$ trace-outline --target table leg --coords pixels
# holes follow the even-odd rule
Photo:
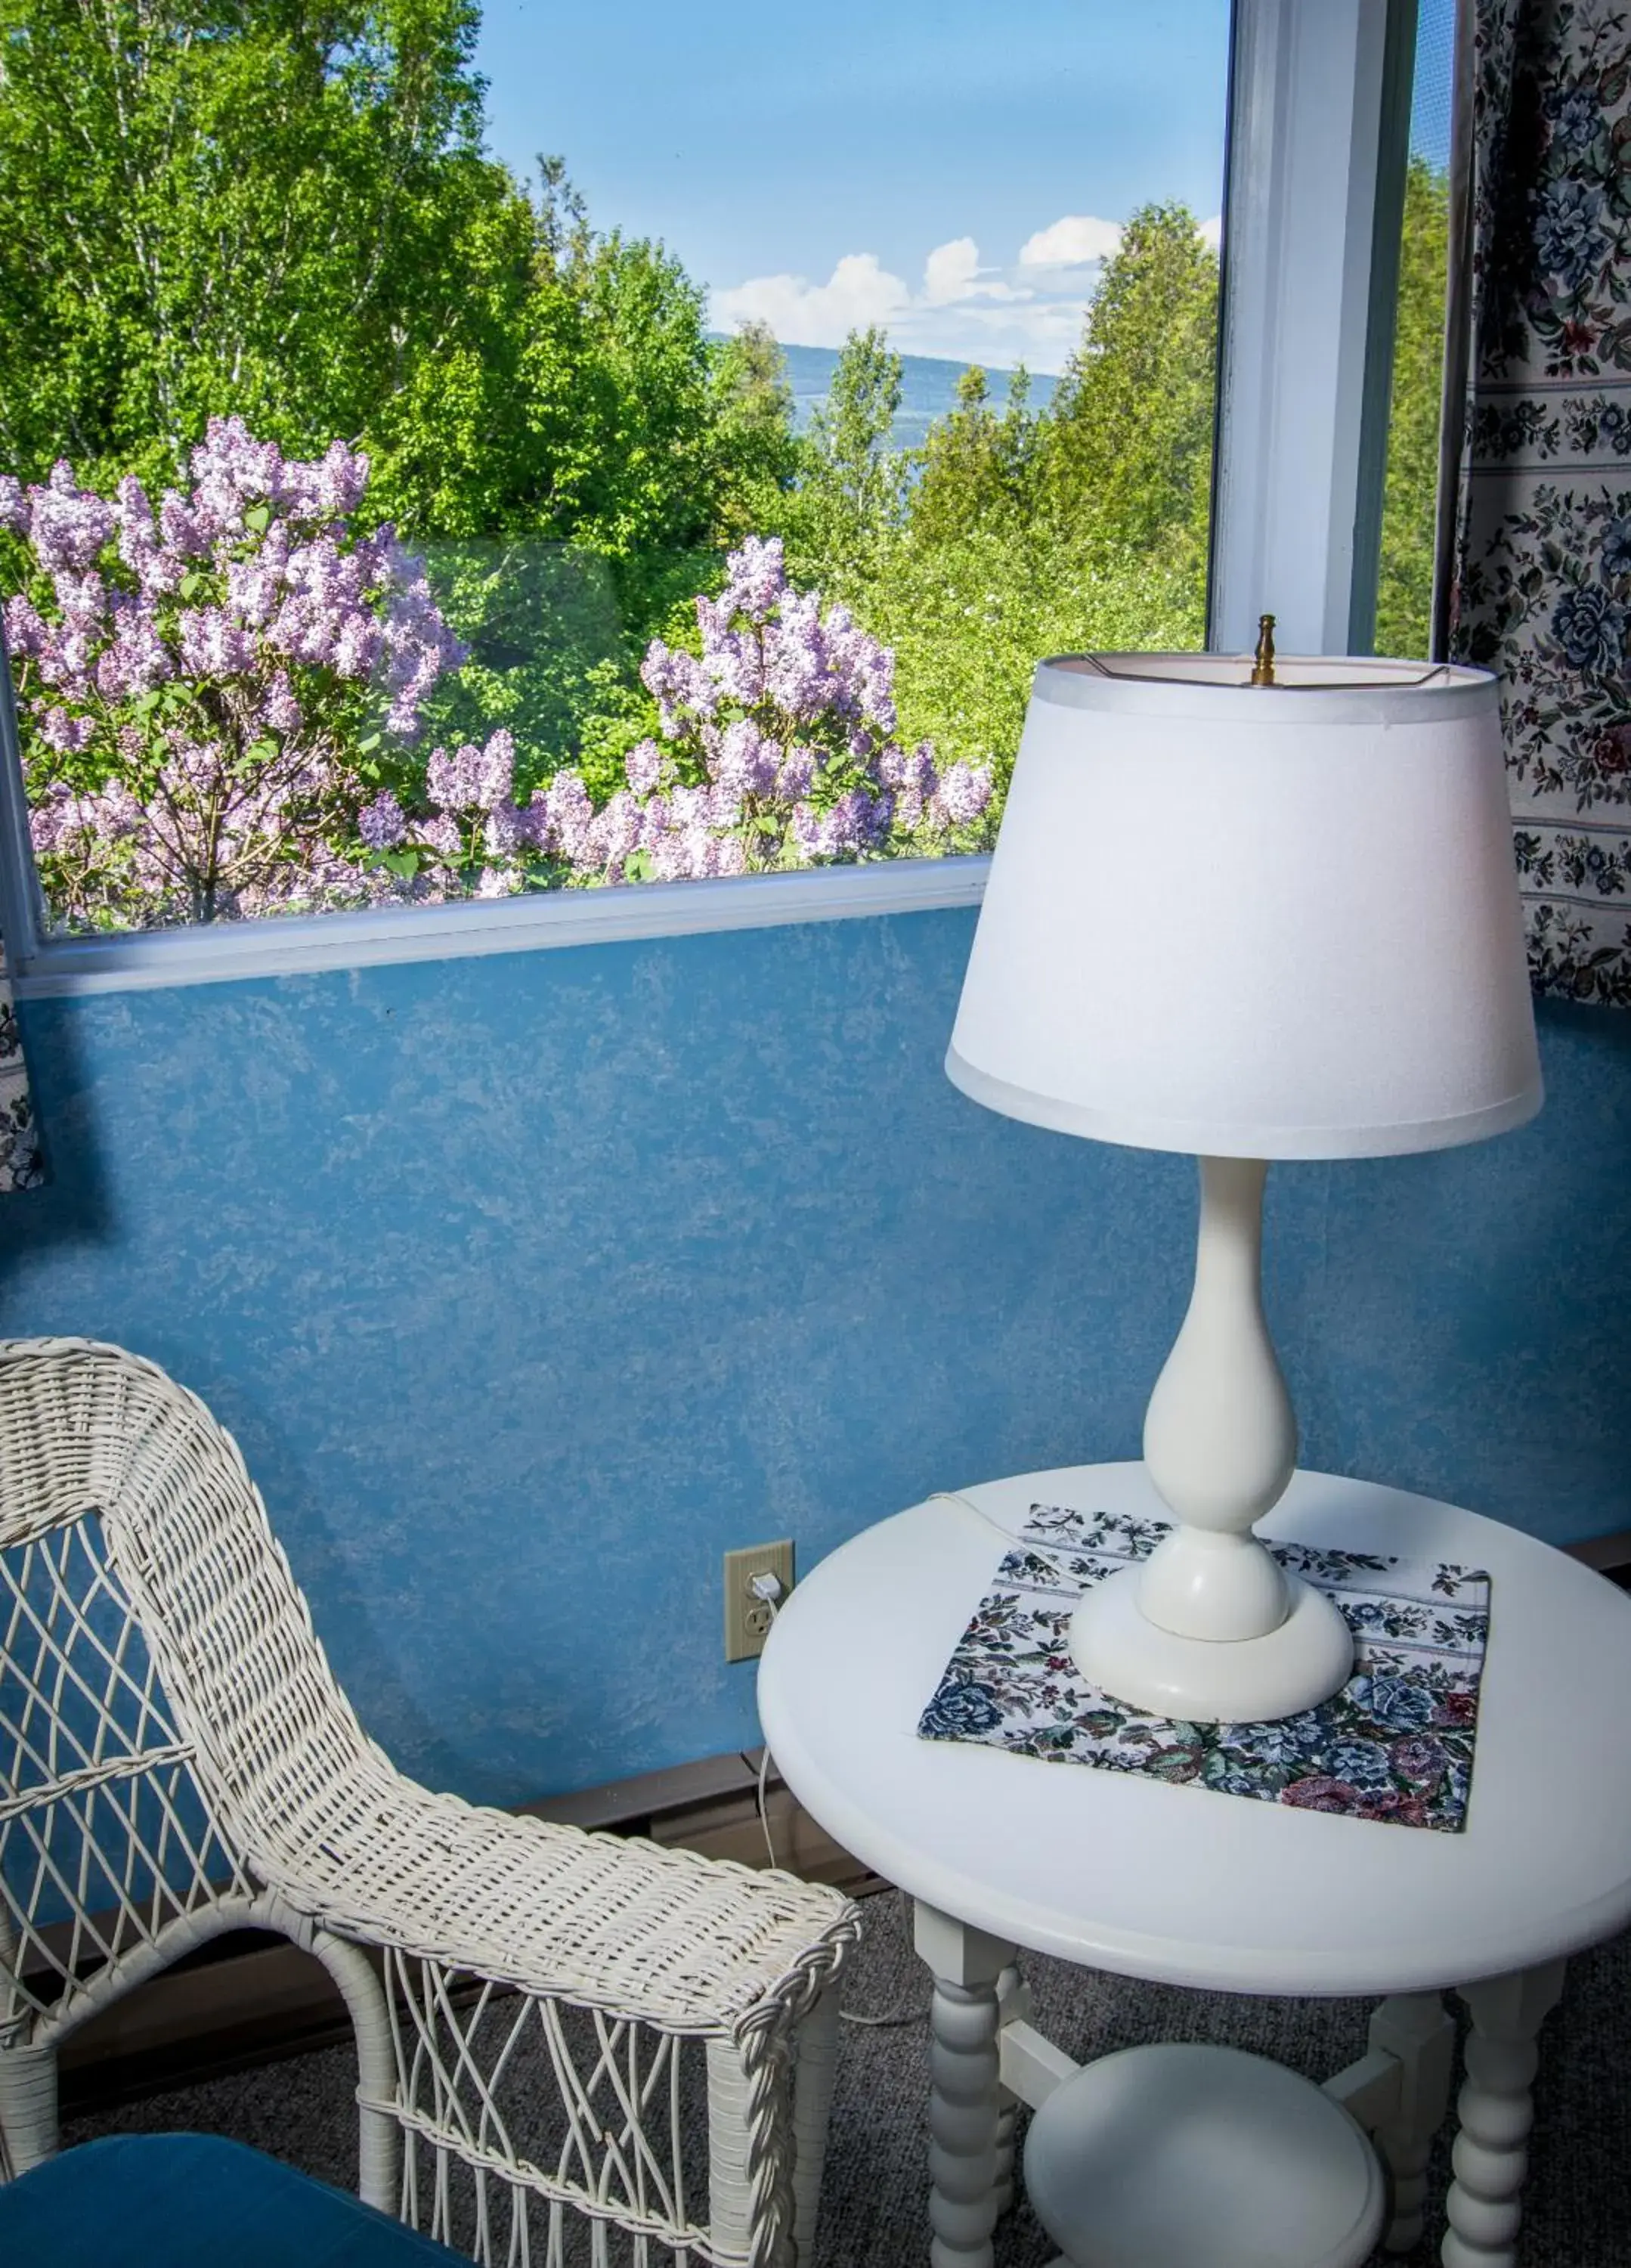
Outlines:
[[[1447,2201],[1448,2229],[1440,2252],[1444,2268],[1517,2268],[1517,2236],[1521,2219],[1520,2191],[1527,2164],[1527,2138],[1532,2121],[1532,2084],[1538,2063],[1537,2033],[1561,1993],[1565,1964],[1560,1961],[1462,1989],[1472,2020],[1458,2110],[1460,2129],[1452,2152],[1453,2177]]]
[[[1368,2044],[1372,2051],[1384,2051],[1400,2065],[1398,2110],[1374,2130],[1373,2139],[1392,2176],[1392,2215],[1383,2242],[1391,2253],[1407,2252],[1418,2242],[1423,2229],[1427,2166],[1433,2140],[1444,2123],[1450,2103],[1456,2029],[1437,1993],[1393,1995],[1379,2006],[1370,2019]]]
[[[918,1901],[915,1907],[915,1944],[933,1975],[930,2060],[929,2151],[931,2268],[994,2268],[992,2234],[999,2209],[1003,2105],[998,2074],[999,1986],[1014,1961],[1017,1948]]]

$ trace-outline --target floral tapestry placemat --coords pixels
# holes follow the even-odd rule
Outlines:
[[[1292,1806],[1453,1832],[1466,1824],[1488,1616],[1489,1579],[1482,1570],[1269,1541],[1282,1565],[1331,1595],[1354,1633],[1355,1674],[1332,1700],[1289,1719],[1201,1726],[1150,1717],[1089,1685],[1069,1654],[1068,1625],[1084,1591],[1147,1556],[1169,1531],[1169,1523],[1037,1505],[1002,1562],[918,1724],[922,1738],[974,1742],[1041,1759],[1081,1764]]]

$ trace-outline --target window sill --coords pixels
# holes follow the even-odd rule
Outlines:
[[[12,981],[20,999],[168,987],[862,917],[978,905],[991,862],[984,856],[889,861],[734,879],[554,892],[507,900],[301,917],[43,942]]]

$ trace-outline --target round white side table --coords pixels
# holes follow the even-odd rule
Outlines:
[[[1468,1823],[1456,1835],[1332,1815],[916,1735],[916,1723],[1002,1555],[997,1528],[1015,1533],[1039,1502],[1160,1519],[1165,1512],[1138,1462],[1056,1469],[961,1490],[987,1517],[941,1498],[871,1528],[812,1569],[778,1616],[761,1662],[758,1699],[766,1740],[796,1797],[837,1841],[915,1899],[916,1946],[934,1973],[930,2208],[935,2268],[993,2268],[992,2231],[1010,2181],[1012,2102],[1040,2103],[1076,2067],[1032,2029],[1015,1963],[1018,1948],[1164,1984],[1271,1995],[1381,1995],[1366,2058],[1328,2084],[1374,2139],[1394,2179],[1388,2250],[1405,2250],[1420,2236],[1427,2151],[1447,2107],[1453,2029],[1437,1995],[1458,1990],[1473,2021],[1442,2258],[1445,2268],[1514,2268],[1538,2031],[1561,1990],[1564,1956],[1616,1933],[1631,1915],[1631,1600],[1574,1560],[1500,1522],[1386,1486],[1301,1471],[1264,1525],[1270,1536],[1488,1568],[1493,1584]]]

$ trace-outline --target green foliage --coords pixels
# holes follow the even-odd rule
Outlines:
[[[605,658],[621,655],[624,643],[621,604],[611,564],[586,548],[514,539],[475,539],[436,542],[426,554],[430,579],[444,618],[470,648],[468,660],[437,688],[425,711],[428,739],[450,745],[484,740],[500,726],[511,732],[518,749],[518,800],[575,753],[580,720],[605,697]]]
[[[780,532],[787,518],[788,503],[805,459],[793,426],[793,401],[783,351],[767,326],[753,320],[713,349],[709,410],[719,469],[716,520],[718,539],[728,546],[747,534]]]
[[[907,491],[907,468],[903,453],[891,450],[887,439],[901,400],[902,364],[880,327],[849,333],[838,358],[827,398],[813,415],[806,447],[804,476],[790,526],[790,549],[803,580],[835,582],[875,569],[900,519]]]
[[[445,339],[484,350],[479,312],[468,304],[461,258],[481,212],[514,195],[507,176],[480,156],[481,85],[468,68],[479,18],[469,0],[0,0],[0,456],[11,471],[38,475],[62,451],[81,468],[173,474],[211,411],[239,410],[260,430],[307,452],[358,430],[374,401]]]
[[[888,571],[857,608],[871,630],[896,652],[896,688],[902,740],[932,738],[940,761],[992,765],[1002,790],[1010,776],[1035,664],[1045,655],[1087,650],[1194,648],[1204,642],[1204,584],[1187,559],[1081,543],[1067,550],[1038,543],[1024,527],[975,528],[951,542],[902,544],[893,556]]]
[[[920,541],[935,545],[966,539],[980,529],[1009,528],[1026,522],[1032,514],[1038,421],[1028,409],[1029,377],[1022,364],[1010,377],[1005,410],[1000,415],[991,405],[985,373],[976,366],[965,372],[959,382],[955,409],[930,427],[911,498],[911,525]]]
[[[1054,396],[1040,446],[1042,505],[1062,534],[1090,519],[1098,536],[1142,554],[1157,545],[1183,544],[1198,561],[1203,556],[1209,517],[1216,377],[1218,261],[1198,233],[1194,216],[1182,204],[1150,204],[1132,215],[1088,312],[1084,332]]]
[[[1410,159],[1407,180],[1390,410],[1375,644],[1382,654],[1425,658],[1429,652],[1448,254],[1449,177],[1416,155]]]
[[[383,448],[377,484],[385,501],[409,527],[430,536],[521,535],[577,542],[606,556],[630,559],[655,550],[685,549],[710,539],[730,451],[717,448],[709,415],[712,357],[703,328],[704,295],[660,245],[593,231],[557,159],[546,160],[537,211],[510,192],[503,214],[488,214],[468,252],[473,298],[493,335],[474,346],[459,338],[419,360],[404,386],[380,403],[373,423]],[[525,216],[525,241],[518,244],[510,208]]]
[[[1010,773],[1035,661],[1047,653],[1088,649],[1194,647],[1203,643],[1218,268],[1184,207],[1162,204],[1134,214],[1090,308],[1084,340],[1047,409],[1031,413],[1025,372],[1017,372],[1001,414],[991,405],[983,372],[966,372],[952,413],[937,423],[914,467],[876,461],[882,444],[864,406],[876,399],[877,345],[853,336],[840,364],[852,369],[849,460],[863,468],[846,492],[873,498],[866,540],[832,544],[828,520],[822,577],[873,633],[895,648],[902,739],[932,738],[941,760],[992,765],[1001,788]]]

